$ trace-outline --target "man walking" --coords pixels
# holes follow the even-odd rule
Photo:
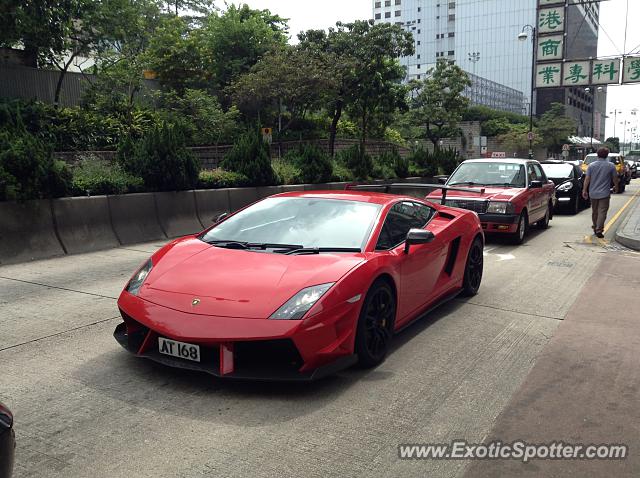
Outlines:
[[[598,159],[588,166],[584,183],[582,195],[585,200],[591,199],[593,228],[595,235],[599,238],[603,238],[604,226],[610,204],[610,194],[612,182],[614,187],[614,191],[617,192],[619,179],[616,172],[615,165],[607,160],[609,153],[609,149],[605,148],[600,148],[597,152]]]

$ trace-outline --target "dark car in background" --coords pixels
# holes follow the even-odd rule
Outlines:
[[[10,411],[0,402],[0,478],[7,478],[11,477],[13,468],[15,448],[15,437],[13,427],[13,417]]]
[[[638,177],[638,168],[640,165],[640,157],[626,156],[625,161],[629,168],[631,179],[634,179]]]
[[[579,212],[580,208],[588,204],[582,197],[581,193],[584,182],[584,174],[579,166],[572,163],[566,162],[559,160],[548,160],[541,161],[541,165],[546,175],[555,185],[555,193],[557,201],[555,205],[556,209],[571,212],[576,215]]]

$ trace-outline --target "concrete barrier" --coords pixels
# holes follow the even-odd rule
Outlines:
[[[95,196],[93,197],[83,197],[58,199],[53,201],[53,209],[58,235],[67,252],[71,254],[87,252],[116,247],[120,245],[111,225],[107,196]]]
[[[56,234],[55,230],[50,200],[35,200],[23,203],[9,202],[0,202],[0,264],[2,265],[46,258],[66,254]]]
[[[230,209],[232,213],[252,203],[257,201],[259,199],[258,194],[257,188],[235,188],[233,189],[228,189],[229,197]]]
[[[285,185],[283,186],[282,187],[282,192],[284,193],[289,192],[300,191],[304,191],[305,189],[305,185]]]
[[[194,192],[196,201],[198,215],[204,229],[213,224],[219,215],[226,212],[230,212],[229,199],[229,194],[227,189],[221,189],[217,190],[197,190]]]
[[[257,194],[259,199],[265,198],[283,192],[282,187],[283,186],[266,186],[262,187],[257,187]]]
[[[350,183],[342,182],[333,182],[331,183],[324,183],[320,184],[304,185],[304,189],[308,191],[339,190],[344,190],[346,185]]]
[[[141,193],[139,194],[118,195],[108,196],[108,201],[111,217],[113,229],[120,243],[124,245],[146,242],[167,238],[159,224],[154,197],[152,193]]]
[[[202,231],[202,226],[197,215],[194,191],[181,191],[179,192],[166,192],[154,193],[160,225],[167,237],[172,238],[196,233]]]

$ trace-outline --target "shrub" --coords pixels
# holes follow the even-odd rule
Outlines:
[[[120,146],[118,156],[119,162],[127,172],[134,176],[143,178],[145,186],[149,189],[162,191],[181,190],[193,188],[197,185],[200,166],[198,159],[186,148],[184,135],[179,124],[164,123],[159,127],[155,127],[147,134],[137,141],[125,139]]]
[[[71,173],[64,162],[54,160],[50,149],[42,140],[23,130],[11,132],[5,131],[0,131],[0,200],[21,200],[65,196],[68,192],[70,185]]]
[[[258,186],[262,186],[273,185],[278,181],[271,164],[270,147],[257,132],[248,132],[241,136],[229,153],[225,157],[220,166],[225,170],[232,171],[242,174],[249,178],[251,185]]]
[[[285,159],[299,169],[301,178],[304,183],[314,184],[331,181],[333,174],[333,165],[331,160],[328,155],[317,146],[312,144],[304,144],[295,150],[290,151],[285,155]]]
[[[421,146],[417,146],[413,151],[409,159],[410,164],[416,165],[413,171],[420,176],[432,177],[438,174],[438,163],[434,155]]]
[[[442,174],[449,175],[454,171],[461,161],[458,151],[454,148],[447,148],[445,149],[438,149],[435,154],[437,162],[440,168]]]
[[[388,179],[397,178],[406,178],[409,174],[409,160],[401,157],[398,150],[394,147],[393,149],[384,152],[374,160],[374,176],[378,178]]]
[[[94,156],[85,156],[73,167],[72,193],[75,195],[90,195],[123,194],[133,192],[141,192],[144,188],[144,182],[142,178],[133,176],[122,169],[119,164],[100,159]]]
[[[212,170],[204,170],[199,173],[199,187],[205,189],[231,188],[247,186],[250,182],[247,177],[239,173],[227,171],[220,169],[216,169]]]
[[[354,180],[354,176],[352,172],[343,164],[337,161],[333,161],[333,181],[340,182],[349,182]]]
[[[370,156],[358,145],[351,146],[352,147],[339,152],[337,156],[338,162],[340,162],[352,172],[355,179],[362,180],[368,179],[373,174],[373,162]]]
[[[290,160],[289,152],[282,160],[274,160],[272,164],[274,171],[278,178],[280,183],[287,185],[297,184],[301,184],[303,183],[301,170]]]
[[[396,177],[401,178],[407,178],[409,175],[409,159],[405,157],[404,158],[399,155],[395,159],[394,166],[394,170]]]

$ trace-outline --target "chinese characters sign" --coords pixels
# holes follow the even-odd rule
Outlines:
[[[550,8],[541,8],[538,12],[538,31],[540,34],[553,33],[562,33],[565,29],[565,11],[564,7],[554,7]]]
[[[563,58],[563,53],[564,35],[554,35],[550,36],[538,37],[537,42],[537,57],[538,61],[558,60]]]
[[[563,75],[562,86],[580,86],[589,85],[590,79],[590,61],[570,61],[563,64]]]
[[[622,83],[625,84],[631,83],[640,82],[640,57],[628,57],[624,58],[624,66],[622,78]]]
[[[609,60],[593,60],[591,74],[591,84],[618,84],[621,70],[620,59],[611,59]]]
[[[536,65],[536,88],[554,87],[558,87],[562,86],[562,63],[542,63]]]

